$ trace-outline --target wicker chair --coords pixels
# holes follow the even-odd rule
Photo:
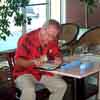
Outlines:
[[[91,28],[82,35],[79,40],[79,44],[84,44],[82,43],[88,44],[95,43],[99,44],[98,43],[100,44],[100,26],[95,26],[97,27]]]
[[[77,35],[78,37],[79,30],[79,26],[77,24],[73,23],[65,23],[67,24],[62,24],[62,34],[61,34],[59,39],[61,40],[59,41],[65,41],[65,42],[61,44],[61,50],[66,52],[64,52],[65,54],[68,50],[69,54],[72,54],[73,50],[73,47],[76,41]]]
[[[91,28],[82,35],[77,42],[76,46],[75,44],[76,47],[74,48],[81,47],[84,49],[88,49],[85,51],[93,53],[97,53],[100,54],[100,26],[96,26],[96,27]],[[83,50],[83,52],[84,52],[84,51]]]

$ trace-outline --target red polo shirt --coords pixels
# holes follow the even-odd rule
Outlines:
[[[15,58],[16,60],[21,57],[27,60],[31,60],[37,58],[38,58],[43,55],[45,54],[47,55],[49,59],[54,59],[55,56],[59,56],[61,55],[60,50],[58,46],[57,41],[52,41],[45,47],[41,49],[40,46],[41,46],[40,43],[38,35],[40,30],[41,29],[38,29],[36,30],[24,35],[19,39],[18,44],[16,51]],[[36,65],[28,66],[26,68],[19,66],[16,65],[14,66],[13,75],[15,79],[19,76],[25,74],[31,74],[38,80],[40,80],[42,74],[49,74],[44,72],[42,72],[37,69],[34,68],[35,66]]]

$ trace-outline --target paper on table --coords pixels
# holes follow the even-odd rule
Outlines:
[[[46,63],[38,68],[41,68],[39,69],[49,70],[53,70],[59,67],[60,66],[56,64]]]

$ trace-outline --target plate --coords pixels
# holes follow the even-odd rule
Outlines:
[[[39,69],[44,70],[54,70],[58,68],[59,67],[61,66],[57,64],[55,64],[47,63],[39,67]]]

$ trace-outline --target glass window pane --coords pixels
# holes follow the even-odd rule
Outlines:
[[[10,22],[10,27],[11,35],[7,37],[6,36],[6,41],[2,40],[0,40],[0,49],[1,53],[3,51],[14,49],[18,46],[17,45],[18,40],[22,34],[22,27],[18,27],[13,24],[15,24],[14,21],[14,17],[15,16],[9,18],[9,19],[11,23]]]
[[[39,5],[37,6],[27,6],[26,11],[26,16],[31,18],[32,20],[31,19],[31,24],[29,25],[30,24],[25,25],[27,26],[27,32],[28,32],[34,29],[41,27],[46,19],[46,6],[48,5]]]
[[[30,3],[28,4],[35,4],[46,3],[47,0],[30,0]]]
[[[7,40],[5,41],[0,41],[0,45],[2,49],[2,50],[7,49],[13,49],[17,47],[17,42],[20,37],[22,34],[22,27],[20,26],[15,26],[15,22],[14,19],[15,15],[11,16],[13,17],[9,17],[10,25],[9,30],[10,28],[11,35],[5,39]],[[21,12],[21,9],[20,10]],[[0,50],[1,50],[1,49],[0,48]]]
[[[15,24],[15,20],[14,19],[15,15],[11,16],[13,17],[9,17],[10,25],[10,30],[12,34],[13,38],[14,37],[16,33],[16,36],[19,36],[17,37],[21,36],[22,32],[22,26],[16,26]],[[21,9],[20,7],[20,11],[21,13]]]

